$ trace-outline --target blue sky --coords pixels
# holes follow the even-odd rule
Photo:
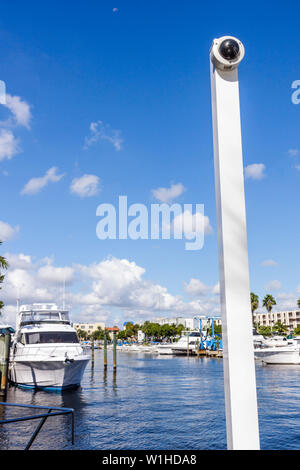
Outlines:
[[[62,279],[66,278],[67,298],[77,320],[105,319],[110,323],[126,320],[198,314],[219,314],[218,273],[209,66],[209,48],[214,37],[230,34],[241,38],[247,52],[239,70],[244,166],[249,167],[245,181],[251,288],[262,297],[269,292],[275,296],[279,308],[295,308],[300,293],[299,250],[300,219],[298,206],[300,187],[300,142],[299,138],[300,106],[292,103],[292,82],[300,78],[299,4],[287,2],[281,7],[272,3],[252,2],[227,6],[220,2],[205,4],[196,1],[148,2],[119,0],[115,2],[105,1],[67,2],[2,2],[0,8],[0,79],[6,83],[8,106],[0,105],[0,189],[1,193],[0,238],[6,240],[1,249],[11,262],[3,292],[8,317],[12,319],[17,291],[24,302],[50,300],[61,301]],[[117,204],[119,195],[128,195],[128,203],[159,203],[152,191],[159,188],[168,188],[180,183],[185,189],[173,202],[186,203],[203,203],[212,231],[206,235],[204,249],[194,252],[184,250],[184,240],[99,240],[96,236],[96,208],[101,203]],[[90,123],[96,123],[96,139],[87,146],[86,139],[91,137]]]

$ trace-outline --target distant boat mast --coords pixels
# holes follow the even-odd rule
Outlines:
[[[63,286],[63,302],[62,307],[64,311],[65,309],[65,277],[64,275]]]

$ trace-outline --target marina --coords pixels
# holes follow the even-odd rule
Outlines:
[[[300,307],[298,213],[300,162],[299,125],[300,83],[294,58],[299,56],[298,8],[270,7],[259,2],[227,8],[222,5],[176,2],[125,2],[118,4],[92,1],[88,4],[28,2],[5,2],[1,11],[2,73],[0,80],[0,176],[3,201],[0,224],[0,450],[96,450],[104,452],[84,453],[83,460],[108,453],[98,464],[130,465],[143,464],[204,464],[203,450],[255,451],[264,450],[298,450],[300,431]],[[193,458],[176,461],[176,451],[194,452]],[[149,451],[146,461],[138,460],[137,451]],[[278,41],[270,41],[274,31],[281,31]]]
[[[223,381],[223,359],[201,357],[165,356],[139,353],[135,354],[118,351],[118,368],[116,373],[113,372],[112,350],[108,350],[108,366],[106,374],[103,369],[103,350],[95,350],[95,358],[94,367],[89,363],[85,371],[80,389],[59,393],[24,390],[10,385],[6,401],[34,405],[73,408],[75,412],[75,441],[72,447],[70,436],[70,419],[66,416],[52,418],[45,423],[31,449],[191,449],[226,449],[225,411]],[[261,449],[297,449],[299,444],[300,424],[298,418],[300,411],[299,394],[300,366],[264,366],[260,363],[256,363],[258,403],[261,445]],[[23,449],[27,437],[37,424],[29,422],[3,425],[0,430],[0,449]],[[6,417],[20,415],[20,410],[5,410]]]

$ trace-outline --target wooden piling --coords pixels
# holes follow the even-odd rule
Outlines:
[[[116,343],[117,343],[116,340],[116,331],[114,331],[113,334],[113,367],[114,371],[116,370],[117,366],[117,360]]]
[[[8,371],[10,351],[10,345],[11,337],[10,333],[6,333],[6,334],[0,336],[0,362],[1,360],[0,367],[0,393],[1,399],[6,399],[8,379]]]
[[[92,352],[92,360],[91,358],[92,364],[94,364],[94,353],[95,355],[94,350],[94,341],[93,339],[91,344]]]
[[[108,369],[107,368],[107,334],[105,330],[104,332],[104,370]]]

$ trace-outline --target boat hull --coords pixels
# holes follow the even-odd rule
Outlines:
[[[156,350],[160,355],[173,355],[173,351],[171,347],[168,345],[161,345],[157,347]]]
[[[10,366],[9,377],[11,382],[23,388],[40,389],[47,389],[62,390],[76,388],[80,385],[86,366],[89,360],[88,356],[78,359],[76,358],[72,361],[60,360],[56,358],[53,360],[30,360],[32,361],[20,360],[12,361]]]
[[[255,358],[260,360],[266,364],[282,364],[286,365],[290,364],[294,365],[296,364],[300,364],[300,358],[299,349],[289,350],[285,350],[282,348],[278,347],[277,350],[271,349],[259,350],[254,350]]]
[[[196,354],[195,349],[195,347],[191,346],[190,345],[189,350],[188,352],[187,346],[177,347],[179,346],[174,346],[173,348],[172,346],[172,351],[173,355],[187,355],[189,352],[189,355],[193,355]]]

